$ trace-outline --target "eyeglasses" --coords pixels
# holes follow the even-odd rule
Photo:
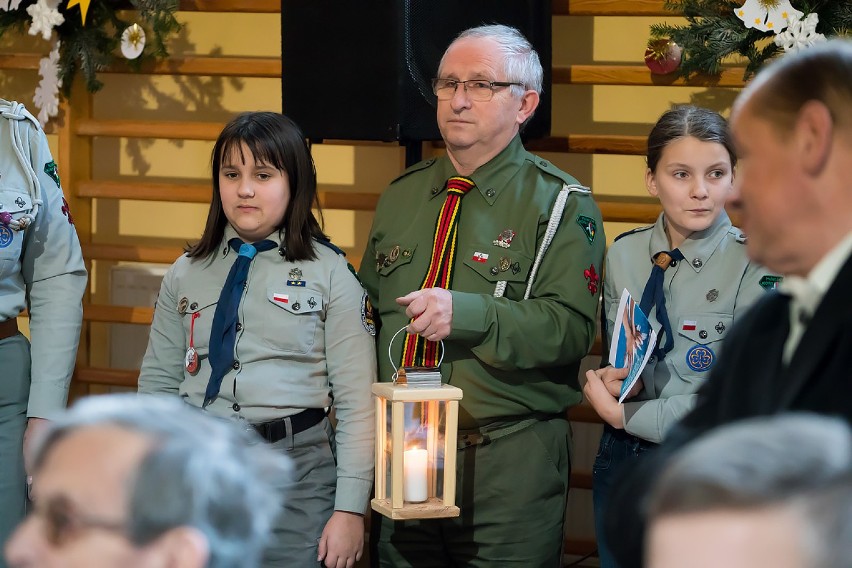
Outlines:
[[[67,542],[75,535],[87,529],[96,529],[125,534],[126,528],[126,523],[122,521],[104,519],[77,513],[73,504],[66,497],[57,497],[44,502],[38,501],[34,502],[31,514],[40,517],[43,522],[46,540],[53,546],[60,546]]]
[[[432,81],[433,93],[437,96],[438,100],[450,100],[454,95],[459,85],[462,85],[466,94],[471,100],[479,102],[486,102],[492,99],[495,89],[503,88],[511,86],[519,86],[523,87],[523,83],[511,82],[487,81],[478,79],[463,81],[453,79],[435,78]]]

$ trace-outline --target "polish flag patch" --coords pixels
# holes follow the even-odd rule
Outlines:
[[[274,293],[272,297],[273,301],[284,304],[288,304],[289,302],[289,295],[286,294]]]
[[[688,320],[684,320],[682,327],[683,332],[684,331],[694,331],[696,328],[697,323],[696,321]]]
[[[472,257],[473,262],[474,261],[483,263],[487,261],[489,257],[488,253],[479,252],[475,252]]]

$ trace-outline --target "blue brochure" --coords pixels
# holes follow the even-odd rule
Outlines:
[[[619,403],[623,402],[627,395],[636,383],[651,354],[656,343],[656,332],[652,327],[647,317],[640,308],[638,303],[632,298],[628,291],[624,289],[619,303],[609,356],[610,363],[617,368],[629,368],[629,372],[622,385],[619,398]]]

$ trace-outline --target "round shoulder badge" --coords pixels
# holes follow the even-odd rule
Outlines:
[[[375,336],[376,334],[376,328],[374,310],[373,306],[366,291],[363,294],[361,304],[361,317],[362,323],[365,329],[370,335]]]
[[[713,365],[715,361],[715,353],[707,345],[695,345],[686,352],[686,363],[691,370],[698,372],[704,372],[709,370]]]
[[[13,239],[13,235],[12,231],[8,226],[4,225],[0,225],[0,248],[4,248],[9,246]]]

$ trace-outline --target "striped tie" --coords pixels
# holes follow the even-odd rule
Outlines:
[[[472,180],[462,177],[451,177],[446,184],[447,196],[439,215],[437,223],[429,268],[420,289],[437,287],[446,289],[450,288],[456,248],[458,218],[460,213],[461,199],[476,185]],[[427,367],[436,367],[438,360],[438,343],[427,340],[419,335],[407,334],[403,347],[402,367],[410,367],[418,364]]]

